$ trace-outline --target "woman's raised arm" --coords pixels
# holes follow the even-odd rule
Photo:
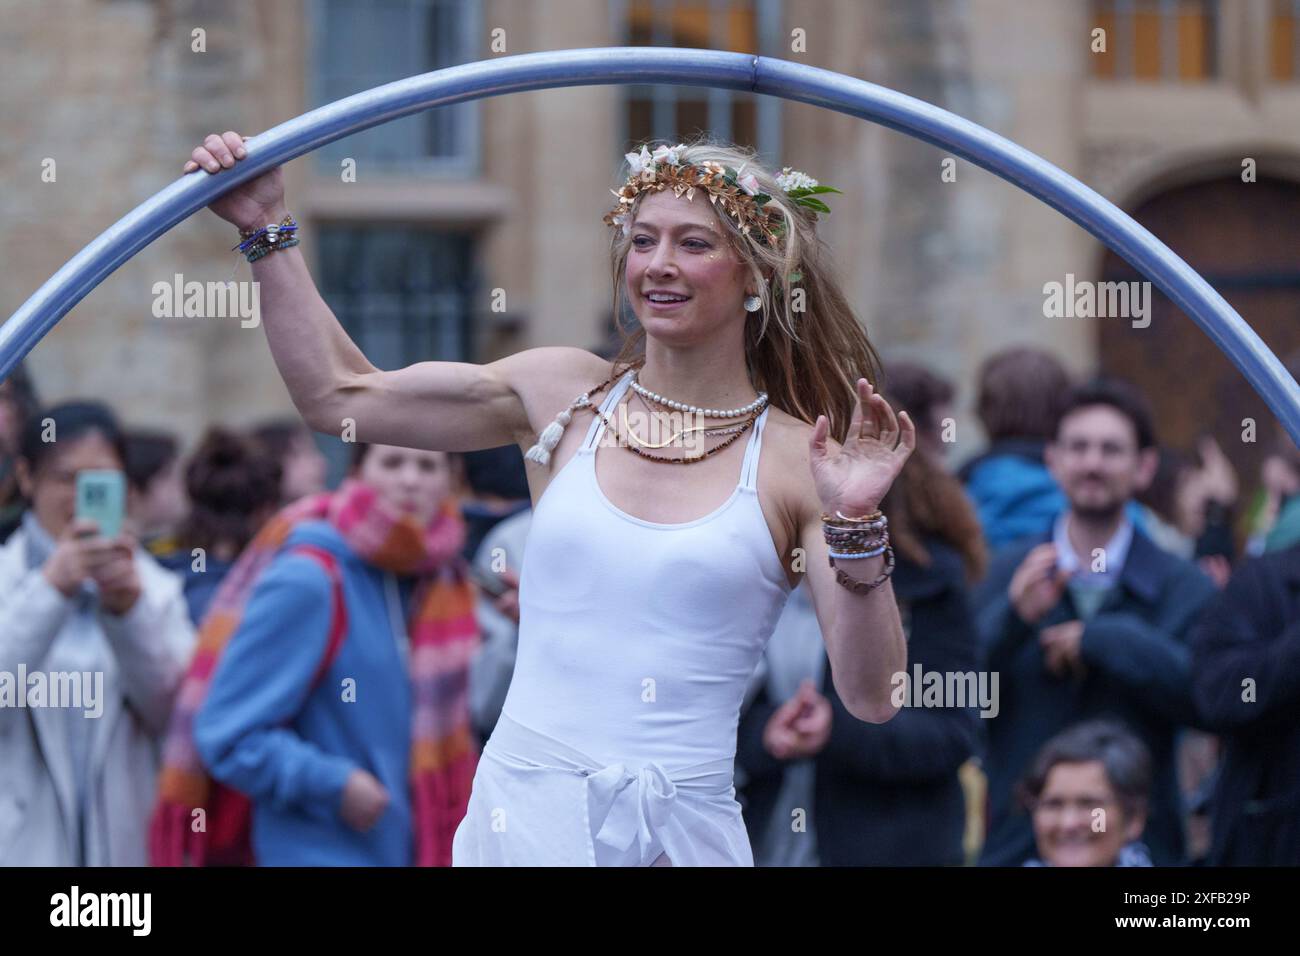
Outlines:
[[[588,370],[599,371],[599,358],[580,349],[559,347],[530,349],[486,365],[443,361],[422,362],[391,372],[375,368],[351,339],[318,292],[299,246],[264,255],[252,264],[253,279],[258,282],[260,314],[276,365],[300,414],[312,429],[337,436],[349,433],[352,440],[445,451],[467,451],[519,442],[532,431],[528,409],[537,406],[537,417],[549,421],[558,410],[550,396],[557,383],[583,379]],[[218,199],[209,207],[215,214],[243,230],[281,221],[287,211],[279,166]],[[202,168],[216,175],[245,158],[239,133],[210,134],[185,165],[186,173]]]

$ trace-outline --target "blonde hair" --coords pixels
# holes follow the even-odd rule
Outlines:
[[[758,390],[767,392],[772,405],[811,425],[822,412],[829,417],[829,436],[843,443],[856,401],[856,380],[863,376],[876,387],[880,372],[879,357],[849,305],[831,265],[831,255],[816,232],[812,211],[788,198],[775,181],[776,174],[757,160],[754,150],[699,137],[678,152],[681,163],[696,164],[713,161],[755,177],[762,192],[772,197],[764,208],[778,207],[786,226],[775,248],[743,235],[731,219],[711,205],[733,249],[749,269],[763,303],[759,310],[748,314],[745,335],[746,362],[751,381]],[[622,316],[626,303],[625,268],[633,237],[615,228],[611,246],[611,269],[616,317]],[[629,334],[619,322],[622,345],[613,362],[612,377],[644,364],[644,328]],[[632,204],[627,222],[632,222],[646,193],[640,194]],[[791,307],[796,288],[802,295],[802,310]],[[764,269],[771,269],[771,281],[763,279]],[[794,272],[803,276],[792,282]]]

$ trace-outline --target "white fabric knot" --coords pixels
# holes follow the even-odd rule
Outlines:
[[[659,831],[670,819],[677,795],[677,787],[659,764],[651,762],[634,771],[621,763],[613,764],[587,776],[588,808],[598,866],[648,865],[664,850]]]

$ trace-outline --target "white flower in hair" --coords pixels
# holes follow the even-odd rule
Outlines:
[[[639,153],[631,152],[625,154],[633,176],[639,176],[643,179],[653,179],[655,172],[655,161],[647,148],[643,145]]]
[[[625,211],[613,216],[612,223],[620,227],[623,235],[626,236],[630,233],[630,213]]]
[[[671,165],[679,165],[681,153],[686,148],[685,144],[680,144],[670,147],[666,145],[661,145],[656,148],[653,154],[653,158],[656,163],[665,162]]]
[[[756,178],[753,174],[747,174],[737,180],[737,185],[744,190],[747,194],[751,196],[755,195],[761,191],[761,187]]]
[[[819,185],[818,181],[802,172],[795,170],[791,167],[784,167],[781,173],[776,178],[776,184],[785,192],[798,188],[813,188]]]

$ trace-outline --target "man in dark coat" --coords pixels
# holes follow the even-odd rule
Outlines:
[[[1193,695],[1206,728],[1222,734],[1223,749],[1212,807],[1212,841],[1208,861],[1212,865],[1300,865],[1300,549],[1299,545],[1246,562],[1236,571],[1227,586],[1192,633]]]
[[[1145,839],[1157,866],[1185,863],[1182,811],[1175,766],[1178,729],[1197,722],[1191,694],[1190,654],[1185,635],[1214,593],[1212,582],[1191,563],[1162,551],[1125,515],[1129,500],[1150,482],[1158,465],[1150,413],[1141,395],[1127,383],[1099,381],[1074,389],[1046,457],[1071,506],[1056,519],[1052,531],[1010,545],[1000,553],[975,597],[984,667],[1000,673],[1001,713],[986,723],[990,822],[980,862],[985,865],[1021,865],[1034,851],[1030,819],[1016,808],[1012,790],[1044,742],[1068,726],[1090,718],[1111,717],[1121,721],[1146,744],[1152,756],[1152,795]]]

